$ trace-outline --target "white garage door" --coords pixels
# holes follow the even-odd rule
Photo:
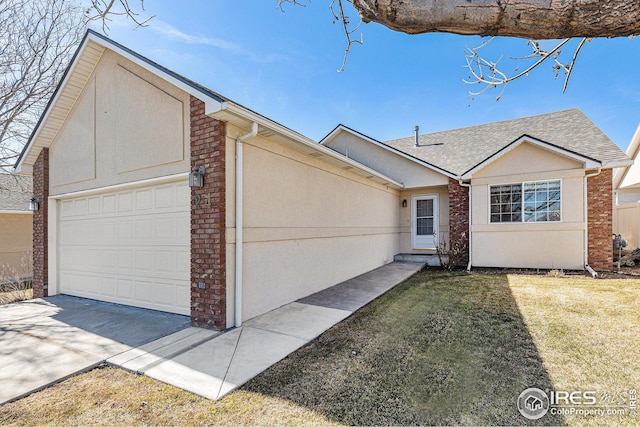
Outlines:
[[[60,293],[176,313],[190,315],[190,190],[186,181],[61,200],[58,204],[58,246],[59,254],[58,261]]]

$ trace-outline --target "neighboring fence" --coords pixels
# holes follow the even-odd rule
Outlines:
[[[639,247],[640,221],[640,202],[632,203],[614,206],[614,233],[621,234],[628,244],[627,249],[631,250]]]

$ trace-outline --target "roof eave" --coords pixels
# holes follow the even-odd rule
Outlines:
[[[150,72],[164,79],[179,88],[203,101],[207,110],[216,110],[223,101],[222,98],[206,91],[193,83],[164,67],[104,36],[92,30],[88,30],[85,35],[58,85],[38,121],[33,131],[14,166],[15,172],[21,174],[31,174],[33,171],[32,167],[36,160],[32,158],[29,162],[25,161],[30,158],[29,154],[34,147],[38,146],[42,147],[51,145],[52,139],[47,143],[35,144],[38,140],[43,128],[46,124],[51,111],[56,104],[77,67],[78,63],[85,55],[87,47],[91,42],[95,43],[105,49],[111,50],[133,62]],[[93,65],[94,70],[102,55],[101,53]],[[78,97],[69,108],[67,113],[71,111]],[[83,85],[80,94],[85,89]]]
[[[639,124],[634,134],[626,151],[626,155],[631,159],[631,164],[624,166],[624,169],[619,170],[614,176],[613,181],[613,189],[620,188],[629,170],[629,167],[632,166],[640,151],[640,124]]]
[[[359,175],[378,183],[399,190],[404,188],[404,184],[366,166],[308,138],[282,125],[231,101],[221,103],[219,109],[208,110],[206,114],[219,120],[230,123],[243,129],[249,129],[254,122],[259,125],[259,135],[289,147],[295,150],[337,165],[345,170],[351,170]]]
[[[601,161],[567,150],[563,148],[527,135],[523,135],[518,138],[464,173],[462,174],[461,179],[466,180],[472,179],[474,173],[486,167],[513,150],[525,142],[533,144],[539,147],[553,152],[559,155],[570,158],[583,163],[584,169],[590,169],[606,167],[619,167],[617,166],[606,165]]]
[[[338,135],[342,131],[349,133],[366,141],[372,144],[380,147],[390,152],[427,168],[435,172],[446,176],[450,178],[458,180],[459,176],[406,153],[401,150],[391,146],[352,129],[344,125],[340,124],[332,131],[320,141],[321,145],[325,146]]]

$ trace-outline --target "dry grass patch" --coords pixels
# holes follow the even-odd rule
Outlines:
[[[218,402],[214,402],[160,382],[113,368],[102,368],[80,375],[20,400],[0,407],[0,426],[37,426],[41,425],[84,426],[90,425],[101,426],[163,425],[171,426],[234,425],[274,425],[317,426],[333,425],[330,421],[313,411],[284,400],[244,391],[237,392]]]
[[[556,390],[584,390],[596,391],[599,402],[607,406],[622,405],[628,406],[628,391],[640,389],[640,280],[596,280],[585,278],[562,279],[513,275],[509,277],[509,285]],[[566,415],[566,421],[572,425],[636,425],[640,420],[640,412],[636,418],[611,416],[605,418]]]
[[[352,425],[636,425],[640,418],[546,415],[538,421],[525,420],[516,408],[517,397],[525,388],[536,387],[546,390],[596,390],[601,404],[605,396],[622,399],[623,393],[640,385],[639,351],[640,347],[640,280],[595,280],[591,278],[425,272],[412,277],[256,378],[217,403],[154,381],[113,369],[101,369],[74,378],[19,401],[0,407],[0,425],[325,425],[333,423]]]
[[[596,280],[580,277],[556,277],[490,274],[436,273],[431,272],[417,275],[323,335],[310,346],[300,350],[249,383],[244,389],[280,397],[317,410],[334,420],[357,425],[417,424],[438,425],[637,425],[629,415],[607,417],[547,414],[540,420],[530,421],[522,417],[516,406],[517,397],[526,388],[537,387],[543,390],[597,390],[599,404],[614,405],[607,397],[620,396],[640,385],[638,354],[640,347],[640,280]]]

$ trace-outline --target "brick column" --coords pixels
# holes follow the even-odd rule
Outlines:
[[[449,178],[448,190],[449,196],[449,227],[450,231],[449,240],[450,244],[462,243],[467,248],[457,261],[455,265],[462,266],[467,266],[469,259],[469,188],[461,186],[457,180]]]
[[[225,141],[226,135],[224,123],[204,115],[205,103],[191,96],[190,123],[191,157],[191,168],[205,166],[204,188],[191,188],[191,325],[200,327],[221,330],[226,329],[226,296],[225,209],[226,205],[225,182]]]
[[[612,169],[603,169],[599,175],[587,178],[588,227],[588,263],[594,270],[601,271],[611,271],[613,268],[613,251],[612,244],[613,222],[612,181]],[[587,174],[595,171],[586,171]]]
[[[49,185],[49,148],[43,148],[38,157],[33,167],[33,197],[40,200],[39,210],[33,213],[33,298],[40,298],[48,296],[48,207]]]

